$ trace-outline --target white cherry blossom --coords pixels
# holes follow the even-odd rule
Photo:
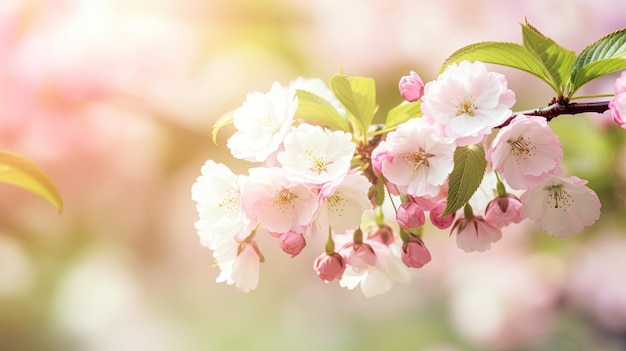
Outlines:
[[[227,140],[227,145],[234,157],[254,162],[263,162],[278,149],[292,124],[294,115],[298,105],[293,91],[282,87],[279,83],[274,83],[268,93],[253,92],[248,94],[243,105],[234,111],[233,118],[233,123],[237,131]]]
[[[585,226],[589,226],[599,219],[601,203],[594,191],[585,186],[587,182],[574,176],[566,178],[551,174],[521,195],[522,204],[522,217],[537,221],[542,229],[552,235],[563,237],[582,231]]]

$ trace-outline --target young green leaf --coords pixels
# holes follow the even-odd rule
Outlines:
[[[537,57],[544,67],[544,77],[559,96],[563,94],[565,87],[568,83],[571,69],[576,59],[576,55],[574,51],[568,50],[562,47],[552,40],[541,33],[527,22],[522,26],[523,45],[529,52]]]
[[[545,76],[544,67],[540,60],[523,46],[515,43],[505,42],[478,42],[480,43],[471,44],[460,49],[455,52],[446,59],[439,72],[441,74],[448,65],[466,60],[471,61],[479,61],[506,66],[525,71],[551,84]]]
[[[351,131],[348,120],[341,115],[329,102],[315,94],[302,90],[296,90],[296,94],[298,101],[298,107],[294,117],[298,118],[313,121],[335,130],[341,130],[347,132]]]
[[[589,81],[619,70],[626,69],[626,27],[607,35],[586,47],[578,56],[573,65],[571,72],[571,83],[570,94],[572,94]]]
[[[211,134],[212,136],[212,140],[214,144],[217,144],[217,135],[220,129],[225,126],[233,123],[233,121],[234,111],[230,111],[219,118],[213,125]]]
[[[359,76],[347,76],[343,74],[335,74],[331,79],[330,86],[334,94],[349,112],[348,116],[355,132],[359,136],[363,136],[370,125],[374,115],[377,111],[375,87],[375,83],[373,79]]]
[[[4,151],[0,151],[0,182],[6,183],[17,186],[38,195],[47,200],[55,206],[60,214],[63,208],[63,202],[60,193],[54,184],[44,172],[31,161],[19,155]]]
[[[421,100],[413,102],[404,101],[389,111],[385,123],[384,129],[392,128],[400,124],[409,120],[409,119],[422,116],[421,107]]]
[[[447,198],[447,205],[442,215],[453,213],[465,205],[480,185],[486,169],[487,162],[485,158],[485,153],[482,144],[476,144],[457,148],[454,153],[454,167],[449,177],[449,186]]]

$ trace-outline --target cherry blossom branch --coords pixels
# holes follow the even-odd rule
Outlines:
[[[516,116],[521,114],[535,116],[545,117],[547,121],[549,121],[558,116],[564,114],[568,114],[573,115],[582,113],[593,112],[602,114],[609,109],[609,101],[602,101],[600,102],[577,103],[561,102],[555,102],[546,107],[538,108],[537,109],[514,112],[513,115],[497,128],[501,128],[507,126]]]

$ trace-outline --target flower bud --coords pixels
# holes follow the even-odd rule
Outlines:
[[[437,228],[442,229],[446,229],[450,227],[453,223],[455,218],[456,213],[452,213],[444,216],[441,216],[446,206],[446,202],[440,202],[437,206],[430,211],[429,216],[431,221]]]
[[[387,225],[384,224],[378,228],[369,238],[371,240],[379,242],[385,245],[386,246],[388,246],[395,242],[395,237],[393,231],[393,229]]]
[[[377,257],[373,249],[370,244],[364,243],[347,243],[339,250],[341,254],[345,259],[346,263],[350,265],[355,272],[360,272],[365,270],[371,266],[375,266],[377,262]]]
[[[317,257],[314,262],[314,269],[316,273],[319,278],[326,282],[341,278],[346,268],[344,261],[342,256],[337,253],[330,254],[324,253]]]
[[[410,201],[403,204],[397,209],[396,218],[399,224],[403,229],[407,230],[419,227],[425,224],[425,216],[423,208],[415,202]]]
[[[289,232],[282,234],[280,238],[280,244],[279,242],[280,247],[285,253],[289,254],[292,258],[299,254],[306,245],[305,237],[301,234],[293,231],[289,231]]]
[[[523,206],[522,202],[518,198],[510,194],[503,196],[499,196],[494,199],[487,205],[484,218],[486,222],[498,228],[504,227],[512,223],[518,223],[522,221],[521,210]]]
[[[420,268],[426,264],[431,261],[431,256],[428,250],[421,239],[417,236],[410,234],[408,240],[403,244],[401,258],[403,263],[408,267],[416,268]]]
[[[614,92],[614,97],[610,101],[608,106],[610,110],[613,121],[618,124],[623,128],[626,129],[626,72],[623,72],[621,76],[615,81]]]
[[[403,76],[400,80],[399,85],[399,89],[401,94],[403,98],[409,102],[413,102],[419,100],[423,96],[424,88],[424,84],[420,76],[415,72],[411,71],[409,76]]]

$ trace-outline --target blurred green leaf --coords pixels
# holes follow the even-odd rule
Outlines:
[[[214,124],[212,128],[212,132],[211,133],[214,144],[217,144],[217,135],[220,129],[225,126],[233,123],[234,110],[225,114],[218,119]]]
[[[544,77],[559,96],[563,95],[564,89],[569,81],[570,72],[576,58],[575,52],[562,47],[552,40],[541,33],[527,22],[522,26],[523,45],[528,51],[539,59],[544,69]]]
[[[371,78],[356,76],[347,76],[343,74],[335,74],[331,79],[330,86],[334,94],[349,112],[348,117],[352,124],[354,131],[357,136],[364,136],[372,121],[373,117],[377,110],[376,100],[375,81]]]
[[[454,167],[449,177],[449,188],[447,198],[447,205],[442,215],[453,213],[465,205],[479,187],[484,175],[487,164],[483,147],[481,143],[457,148],[454,153]]]
[[[578,56],[573,65],[571,72],[571,92],[572,94],[586,83],[592,80],[613,72],[626,68],[626,27],[607,35],[586,47]]]
[[[4,151],[0,151],[0,182],[11,184],[38,195],[47,200],[55,206],[60,214],[63,208],[63,202],[60,193],[54,184],[44,172],[31,161],[19,155]]]
[[[295,117],[316,122],[335,130],[341,130],[345,132],[350,132],[350,126],[348,120],[341,115],[332,104],[315,94],[304,90],[296,90],[296,95],[298,99],[298,108],[295,114]]]
[[[422,116],[421,107],[421,100],[414,102],[410,102],[404,101],[400,104],[393,108],[389,111],[385,123],[384,129],[392,128],[400,124],[409,120],[409,119]]]

